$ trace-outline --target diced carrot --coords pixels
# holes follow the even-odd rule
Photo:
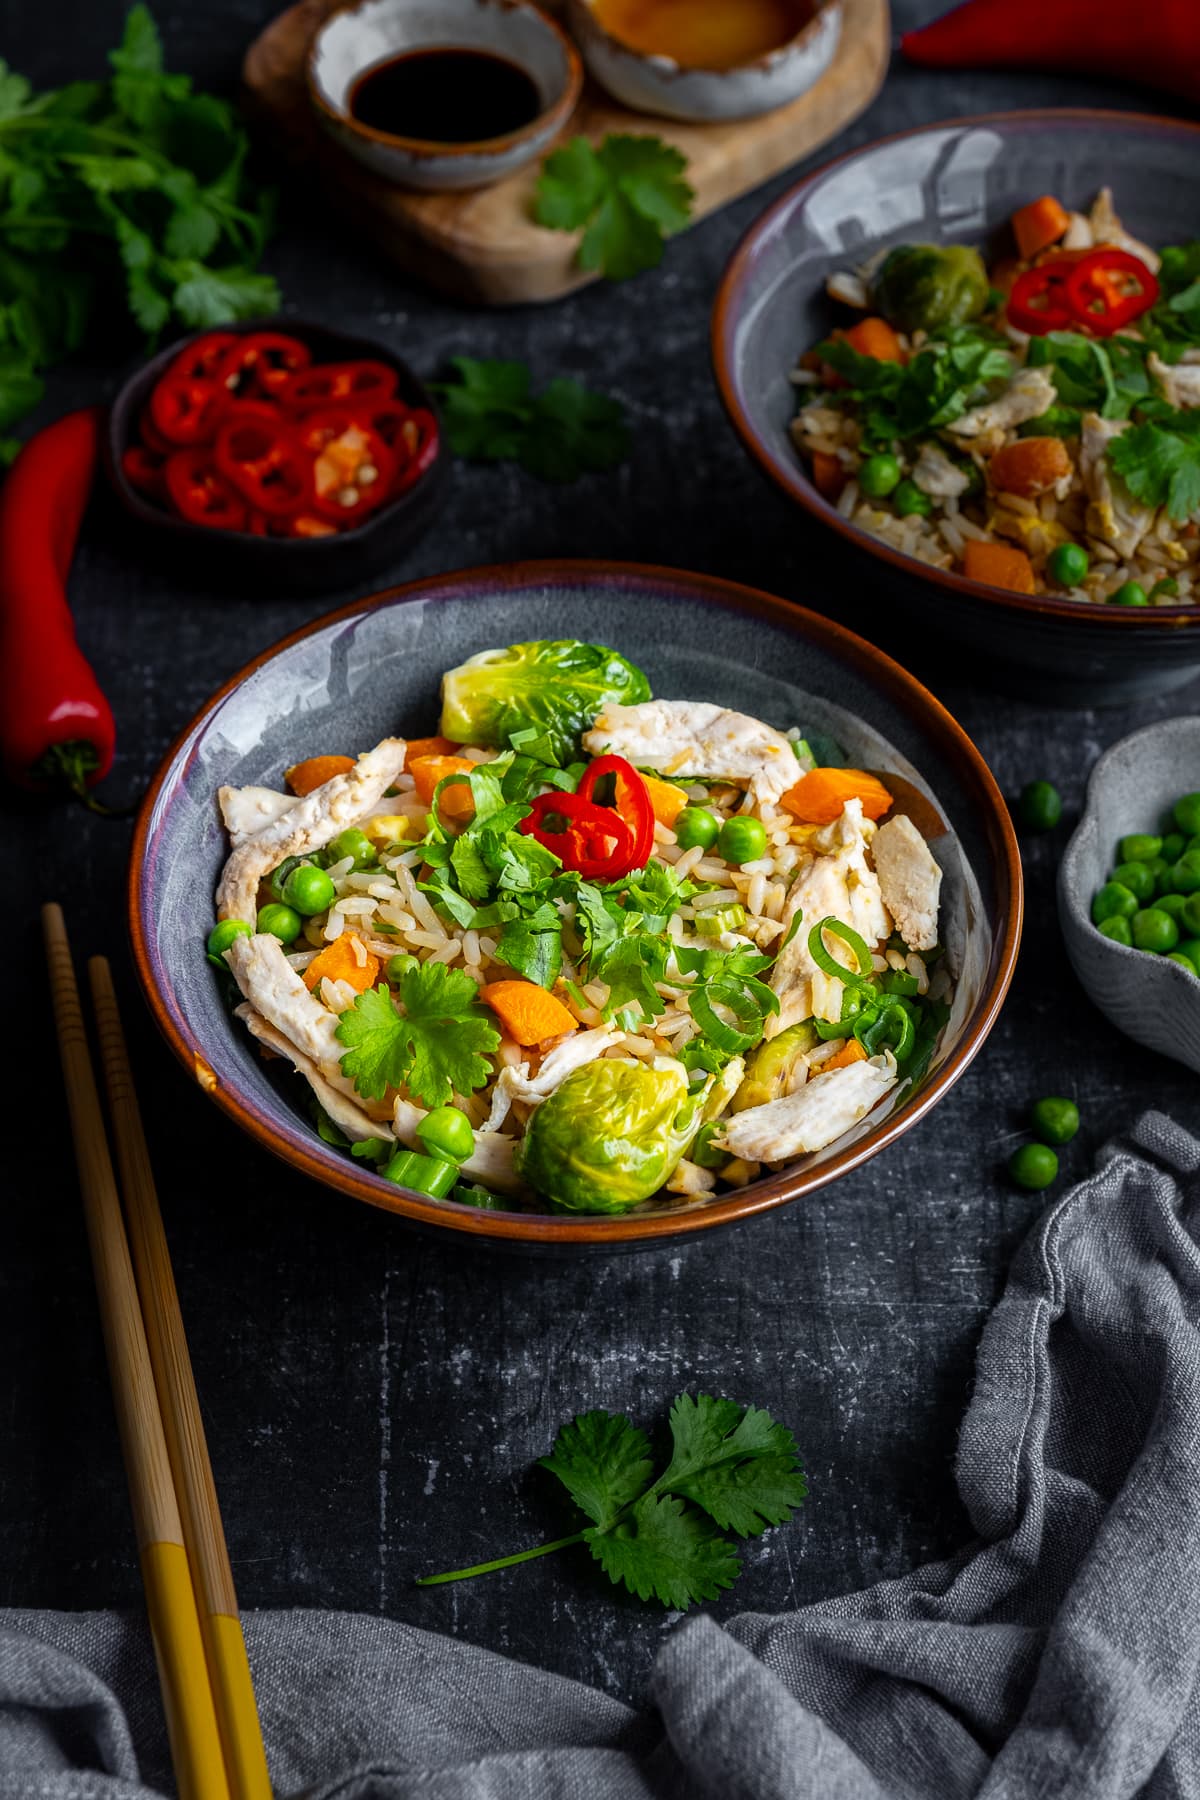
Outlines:
[[[521,1046],[530,1046],[572,1031],[577,1027],[577,1020],[564,1004],[553,995],[532,982],[514,979],[489,983],[480,988],[480,997],[498,1016],[510,1037]]]
[[[356,953],[356,942],[349,933],[344,933],[319,952],[303,972],[302,978],[309,991],[315,991],[323,978],[345,981],[359,994],[374,986],[378,980],[381,966],[379,957],[362,946],[357,946],[366,960],[360,962]]]
[[[1017,440],[997,451],[989,460],[989,475],[993,491],[1030,499],[1048,491],[1072,472],[1071,458],[1062,439],[1051,437],[1030,437]]]
[[[1036,591],[1033,567],[1027,554],[1020,549],[1004,544],[967,539],[963,559],[963,572],[968,579],[994,586],[1030,594]]]
[[[1019,209],[1012,217],[1012,225],[1019,253],[1023,260],[1028,261],[1063,237],[1070,225],[1069,215],[1056,198],[1046,195]]]
[[[885,362],[904,362],[905,356],[899,337],[893,327],[881,317],[872,316],[862,320],[844,334],[844,341],[861,355]]]
[[[643,773],[642,777],[648,792],[655,819],[671,829],[679,815],[688,805],[688,797],[685,791],[675,785]]]
[[[302,798],[335,777],[348,772],[354,767],[354,759],[341,755],[324,755],[306,759],[285,771],[285,779],[294,794]]]
[[[822,1074],[846,1067],[858,1061],[867,1059],[867,1052],[856,1038],[849,1037],[838,1052],[819,1066],[817,1073]]]
[[[840,817],[847,801],[856,798],[862,801],[864,816],[871,819],[881,818],[892,806],[892,795],[877,778],[866,772],[854,769],[825,767],[808,771],[781,798],[778,803],[802,822],[816,824],[831,824]]]
[[[407,740],[405,769],[410,772],[413,761],[419,758],[431,756],[445,756],[455,754],[460,746],[445,738],[439,736],[423,737]]]
[[[846,485],[847,473],[838,457],[815,449],[812,454],[812,469],[814,485],[822,496],[831,502],[836,502]]]
[[[420,756],[408,762],[408,772],[413,776],[416,793],[424,805],[431,805],[438,782],[453,773],[470,773],[476,765],[468,759],[452,755],[440,756]],[[442,792],[439,802],[440,814],[447,820],[465,822],[474,817],[474,803],[469,786],[464,783],[455,783]]]

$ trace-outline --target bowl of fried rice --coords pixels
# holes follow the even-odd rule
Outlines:
[[[410,584],[309,625],[239,673],[186,730],[162,766],[140,815],[131,867],[130,920],[138,972],[156,1020],[189,1074],[237,1123],[296,1170],[429,1229],[524,1251],[631,1250],[736,1222],[808,1194],[864,1162],[930,1111],[983,1045],[1011,980],[1021,923],[1021,869],[1007,809],[978,751],[935,699],[888,657],[831,622],[730,582],[631,565],[561,563],[478,570]]]
[[[1167,119],[1065,110],[986,117],[927,127],[860,149],[804,178],[753,225],[724,274],[711,331],[718,386],[736,432],[762,470],[857,559],[883,641],[922,639],[971,655],[973,667],[1026,695],[1077,704],[1133,698],[1190,682],[1200,667],[1200,128]]]

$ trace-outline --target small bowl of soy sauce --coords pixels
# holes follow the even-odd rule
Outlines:
[[[530,0],[440,0],[436,8],[424,0],[363,0],[360,5],[333,13],[312,42],[307,65],[309,91],[320,124],[339,146],[369,170],[396,185],[428,192],[484,187],[502,179],[546,149],[573,114],[583,81],[580,54],[560,26]]]

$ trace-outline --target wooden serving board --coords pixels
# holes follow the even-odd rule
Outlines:
[[[488,304],[538,303],[556,299],[597,278],[576,266],[577,237],[537,226],[530,212],[539,166],[537,161],[494,186],[465,193],[425,194],[396,189],[345,155],[317,127],[309,102],[304,66],[311,39],[340,0],[300,0],[270,24],[247,51],[242,74],[251,112],[289,162],[316,163],[337,205],[407,271],[455,298]],[[749,191],[831,139],[866,108],[882,85],[890,50],[889,0],[845,0],[839,49],[829,70],[809,92],[782,109],[753,120],[696,126],[632,112],[589,83],[563,138],[584,134],[596,142],[608,133],[655,133],[682,150],[696,197],[692,220],[698,220]]]

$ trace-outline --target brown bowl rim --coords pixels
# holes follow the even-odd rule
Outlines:
[[[749,70],[768,69],[801,47],[807,38],[814,36],[824,14],[832,12],[844,14],[846,0],[812,0],[809,16],[794,34],[772,49],[748,60],[721,67],[700,63],[680,63],[668,54],[640,50],[615,34],[597,14],[597,0],[573,0],[586,15],[590,26],[607,45],[629,58],[640,63],[666,63],[682,74],[697,74],[715,78],[735,76]]]
[[[301,626],[252,658],[207,700],[167,749],[139,809],[132,843],[127,889],[128,927],[137,977],[155,1022],[178,1059],[218,1105],[262,1147],[321,1184],[411,1220],[472,1238],[548,1247],[584,1245],[602,1249],[687,1237],[774,1210],[820,1189],[869,1160],[924,1118],[967,1069],[987,1038],[1000,1012],[1015,970],[1023,919],[1023,875],[1017,838],[1001,791],[975,743],[936,697],[884,652],[834,621],[759,590],[726,579],[657,565],[582,559],[555,559],[478,566],[419,579],[379,591]],[[176,1028],[154,981],[140,902],[140,879],[152,817],[181,749],[220,704],[266,662],[316,632],[384,605],[443,599],[483,585],[500,591],[565,582],[603,584],[613,579],[668,587],[784,628],[801,641],[814,639],[862,672],[960,764],[982,804],[989,851],[996,864],[997,902],[1002,922],[992,947],[988,983],[961,1043],[911,1101],[841,1153],[797,1177],[784,1171],[705,1206],[646,1214],[591,1215],[488,1212],[423,1198],[360,1173],[351,1163],[333,1168],[316,1154],[279,1139],[267,1116],[234,1090],[216,1083],[201,1054]]]
[[[919,577],[957,597],[976,600],[997,608],[1075,622],[1086,619],[1112,630],[1200,630],[1200,603],[1145,608],[1114,607],[1047,594],[1028,595],[973,581],[955,572],[935,569],[871,536],[842,517],[814,488],[798,461],[794,470],[777,467],[738,395],[729,347],[748,264],[760,238],[801,193],[814,187],[838,168],[866,154],[934,131],[996,124],[1085,123],[1186,132],[1196,138],[1200,154],[1200,124],[1167,115],[1083,107],[1009,109],[930,122],[859,145],[821,164],[793,184],[754,220],[742,236],[722,274],[710,319],[710,352],[719,393],[729,420],[746,451],[768,479],[823,525],[832,527],[855,549],[866,552],[911,577]]]
[[[379,146],[403,150],[428,161],[483,154],[497,156],[527,143],[533,138],[558,135],[574,114],[582,92],[584,71],[581,55],[572,38],[554,18],[533,0],[503,0],[504,5],[536,13],[539,20],[560,41],[566,57],[567,73],[563,94],[520,130],[497,137],[463,142],[446,142],[388,133],[363,123],[349,109],[332,105],[319,89],[314,71],[318,42],[332,22],[342,13],[354,12],[379,0],[345,0],[321,19],[306,49],[304,62],[305,82],[311,106],[339,126]],[[356,80],[376,65],[367,63],[355,76]]]

